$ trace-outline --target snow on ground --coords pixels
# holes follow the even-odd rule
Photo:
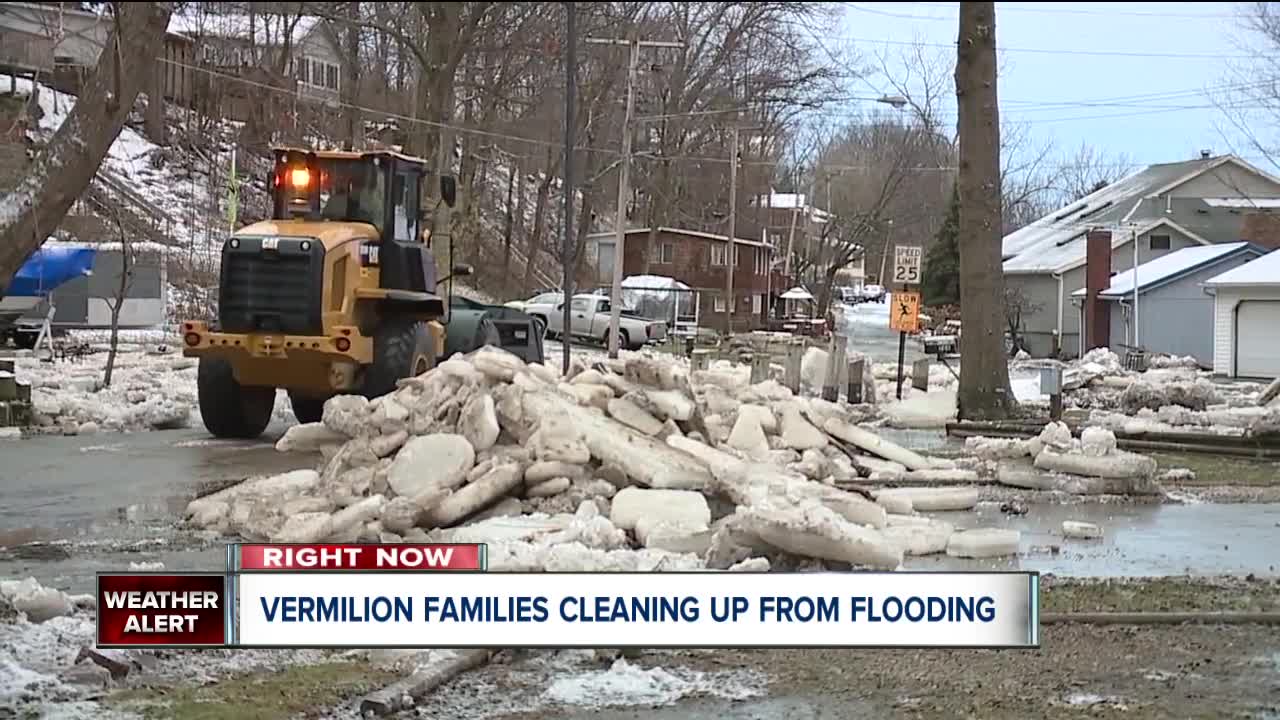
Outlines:
[[[841,305],[844,317],[854,324],[871,325],[888,328],[889,318],[889,311],[892,301],[892,295],[886,295],[884,303],[865,302],[854,305]]]
[[[710,674],[683,669],[668,670],[663,668],[643,669],[619,658],[608,670],[584,672],[555,680],[546,691],[545,699],[557,703],[592,708],[623,706],[657,707],[672,704],[686,697],[705,696],[731,700],[742,700],[761,695],[763,684],[758,677],[725,673]]]
[[[213,244],[206,244],[206,213],[216,201],[209,194],[209,167],[193,168],[182,161],[163,163],[157,168],[152,161],[153,155],[162,149],[132,128],[127,126],[122,128],[100,168],[115,176],[131,190],[172,217],[169,235],[187,245],[202,248],[220,245],[221,232],[212,233]],[[41,84],[39,102],[43,114],[38,123],[38,138],[46,142],[70,113],[76,98]],[[31,80],[19,78],[16,85],[18,95],[30,95],[32,88]],[[229,146],[226,157],[217,152],[212,160],[230,170]],[[225,122],[213,132],[229,132],[233,125]]]
[[[173,353],[153,354],[136,350],[118,353],[110,387],[101,387],[108,353],[98,352],[79,361],[44,362],[31,356],[17,358],[18,377],[30,382],[37,423],[41,427],[70,434],[104,431],[131,431],[151,429],[171,429],[187,427],[198,414],[196,410],[196,360]]]

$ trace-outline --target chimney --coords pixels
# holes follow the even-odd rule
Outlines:
[[[1080,330],[1084,334],[1086,351],[1101,347],[1109,347],[1110,327],[1110,315],[1108,303],[1099,298],[1098,294],[1110,286],[1112,250],[1111,245],[1111,232],[1103,230],[1090,230],[1086,236],[1087,247],[1086,264],[1086,291],[1084,320],[1085,326]]]
[[[1208,149],[1202,149],[1200,152],[1201,159],[1209,159],[1211,156],[1211,151]]]

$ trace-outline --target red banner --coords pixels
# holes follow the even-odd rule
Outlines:
[[[247,544],[238,546],[239,570],[251,571],[362,570],[389,571],[393,570],[416,571],[439,570],[484,570],[484,546],[477,544],[397,544]]]
[[[226,642],[226,588],[224,575],[100,574],[98,578],[97,601],[98,646],[119,647],[222,645]]]

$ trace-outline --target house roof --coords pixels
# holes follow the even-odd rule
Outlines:
[[[666,227],[659,227],[659,232],[696,237],[712,241],[727,242],[727,236],[691,230]],[[600,245],[610,245],[614,244],[616,233],[612,231],[588,234],[587,239],[593,240]],[[772,247],[763,241],[740,238],[735,238],[735,244],[758,247]],[[649,228],[632,228],[624,231],[626,235],[639,234],[645,234],[649,233]]]
[[[1273,251],[1253,261],[1216,276],[1206,281],[1205,285],[1211,287],[1271,287],[1280,286],[1280,251]]]
[[[1046,244],[1035,252],[1029,251],[1006,261],[1003,266],[1005,273],[1014,274],[1062,273],[1084,265],[1087,258],[1087,248],[1086,229],[1053,247]],[[1135,225],[1112,224],[1095,228],[1111,232],[1111,245],[1113,250],[1128,244],[1132,237],[1142,235],[1160,227],[1171,227],[1202,245],[1210,244],[1207,240],[1168,219],[1161,218]]]
[[[1237,242],[1184,248],[1161,256],[1138,266],[1137,279],[1139,292],[1145,292],[1184,276],[1235,256],[1246,253],[1260,255],[1266,251],[1246,242]],[[1110,297],[1124,297],[1132,294],[1134,287],[1134,271],[1130,269],[1116,274],[1111,279],[1111,285],[1099,294]],[[1087,289],[1082,288],[1072,293],[1072,297],[1084,297]]]
[[[807,209],[815,222],[824,222],[831,218],[832,214],[827,211],[809,204],[809,199],[804,193],[780,193],[774,192],[767,195],[761,195],[753,199],[753,204],[762,207],[787,210]]]
[[[1156,164],[1135,172],[1004,237],[1002,244],[1005,272],[1030,274],[1055,273],[1079,265],[1085,254],[1085,233],[1094,228],[1113,231],[1113,245],[1120,244],[1137,228],[1139,233],[1149,231],[1173,204],[1184,210],[1197,218],[1193,228],[1190,223],[1173,226],[1201,241],[1205,240],[1194,236],[1229,226],[1229,221],[1213,218],[1211,214],[1196,212],[1211,207],[1201,198],[1181,198],[1157,201],[1156,196],[1223,165],[1231,164],[1264,178],[1272,179],[1260,170],[1232,155],[1225,155],[1174,163]],[[1280,196],[1279,186],[1275,195]]]
[[[231,39],[248,39],[252,28],[255,44],[261,46],[273,46],[282,44],[289,26],[293,24],[290,40],[291,45],[299,44],[324,21],[321,17],[305,15],[299,17],[267,14],[256,15],[251,22],[249,14],[217,14],[211,13],[185,14],[173,13],[170,18],[167,32],[193,38],[204,36]]]

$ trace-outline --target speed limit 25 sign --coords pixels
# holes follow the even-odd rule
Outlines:
[[[894,259],[893,282],[899,284],[919,284],[921,280],[921,264],[923,252],[921,246],[911,246],[897,245],[895,249]]]

